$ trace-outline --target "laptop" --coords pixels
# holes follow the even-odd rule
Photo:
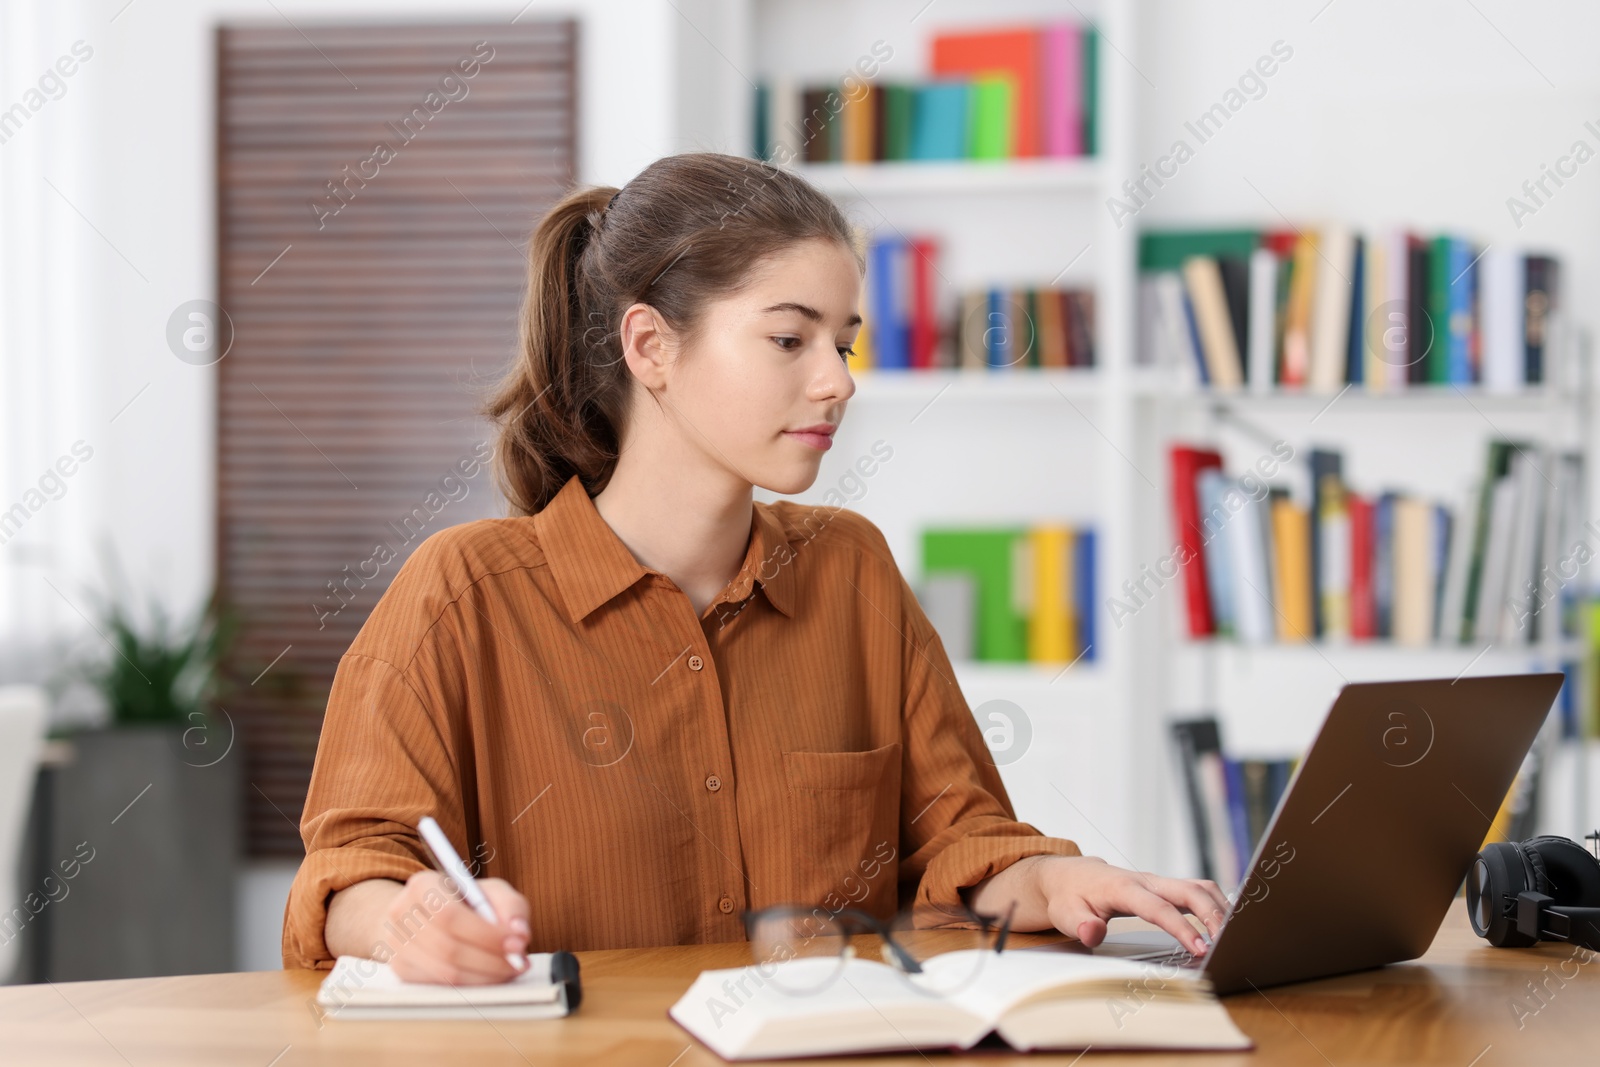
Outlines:
[[[1345,684],[1268,824],[1215,941],[1204,956],[1194,957],[1163,931],[1115,933],[1093,952],[1199,969],[1220,995],[1363,970],[1419,957],[1429,948],[1563,682],[1560,672],[1504,676]]]

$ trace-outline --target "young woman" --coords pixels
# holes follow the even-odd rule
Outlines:
[[[697,153],[658,160],[622,188],[573,191],[542,219],[533,236],[518,358],[488,410],[499,426],[495,464],[515,517],[464,524],[432,535],[405,564],[340,663],[330,697],[302,825],[307,854],[290,894],[282,946],[286,966],[325,967],[340,953],[386,958],[405,979],[490,984],[515,975],[507,954],[743,939],[742,911],[780,904],[863,909],[885,920],[909,907],[918,926],[968,925],[968,911],[1012,913],[1015,930],[1055,929],[1097,944],[1111,915],[1139,914],[1204,952],[1189,911],[1214,933],[1227,901],[1213,884],[1120,870],[1018,821],[941,645],[873,524],[843,508],[753,503],[753,486],[791,495],[811,487],[854,389],[845,361],[858,329],[862,265],[850,226],[829,200],[793,174],[735,157]],[[482,882],[501,922],[482,920],[431,870],[415,826],[433,814]],[[865,471],[893,450],[852,458]]]

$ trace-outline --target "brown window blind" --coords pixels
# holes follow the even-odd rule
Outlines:
[[[228,26],[218,30],[218,298],[234,328],[232,347],[218,365],[217,580],[242,625],[226,671],[234,685],[223,706],[235,724],[246,765],[249,851],[255,855],[300,855],[298,825],[327,695],[337,661],[410,550],[438,528],[505,511],[483,458],[493,446],[476,406],[509,359],[526,268],[524,247],[534,221],[574,178],[576,26],[571,20],[520,20],[514,24]]]

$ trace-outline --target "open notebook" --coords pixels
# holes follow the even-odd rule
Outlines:
[[[885,964],[853,958],[843,962],[810,958],[702,973],[670,1011],[672,1018],[724,1059],[734,1060],[928,1048],[970,1048],[993,1031],[1018,1050],[1096,1048],[1241,1049],[1253,1046],[1196,973],[1153,963],[1087,955],[1016,951],[1001,954],[971,950],[943,954],[925,962],[923,976],[904,976]],[[810,986],[805,970],[837,968],[837,976],[814,993],[786,992]]]
[[[327,1017],[353,1019],[446,1018],[532,1019],[562,1017],[576,1009],[581,999],[578,960],[570,952],[528,954],[529,969],[514,979],[501,984],[456,986],[402,981],[386,963],[354,956],[340,956],[321,986],[316,1001]]]

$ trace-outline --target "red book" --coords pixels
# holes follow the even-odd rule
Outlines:
[[[1350,617],[1350,635],[1353,641],[1376,638],[1376,606],[1373,591],[1374,538],[1373,505],[1371,501],[1347,492],[1346,497],[1351,555],[1350,576],[1351,581],[1349,609]]]
[[[920,237],[910,240],[910,255],[912,270],[909,352],[909,366],[914,369],[928,369],[935,367],[939,333],[937,298],[935,291],[937,243],[933,238]]]
[[[934,36],[932,43],[931,73],[936,77],[971,77],[999,73],[1008,75],[1015,81],[1015,102],[1013,136],[1014,154],[1019,157],[1036,157],[1042,154],[1041,87],[1041,44],[1039,31],[1035,29],[1016,29],[994,32],[950,33]]]
[[[1182,567],[1187,603],[1188,630],[1191,637],[1204,637],[1215,633],[1213,614],[1208,593],[1205,560],[1205,535],[1202,525],[1196,484],[1198,474],[1203,470],[1222,467],[1222,456],[1214,450],[1175,445],[1170,449],[1174,524],[1180,544],[1184,550],[1179,558],[1188,560]]]

